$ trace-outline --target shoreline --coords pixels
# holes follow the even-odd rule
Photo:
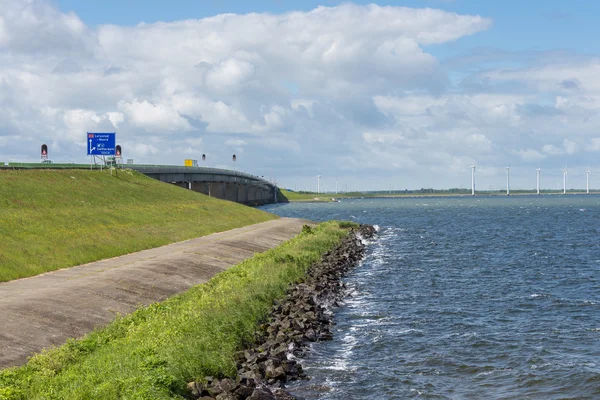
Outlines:
[[[519,197],[530,196],[534,197],[549,196],[564,196],[575,195],[579,196],[584,195],[600,195],[600,192],[595,191],[590,193],[582,192],[568,192],[565,194],[557,192],[555,193],[540,193],[539,195],[536,193],[512,193],[508,195],[500,193],[476,193],[475,195],[467,194],[402,194],[380,195],[373,195],[332,197],[332,200],[308,199],[288,200],[287,203],[333,203],[338,202],[341,200],[366,199],[391,199],[414,198],[458,197],[463,198],[477,197],[481,198],[498,197]]]
[[[346,238],[355,236],[349,232],[359,226],[350,222],[330,221],[314,226],[310,221],[298,220],[295,225],[300,232],[288,241],[280,232],[266,240],[273,248],[266,251],[248,248],[249,243],[258,240],[256,233],[249,232],[249,237],[234,235],[230,238],[233,252],[241,257],[245,252],[254,252],[253,256],[217,274],[204,284],[197,285],[179,294],[137,309],[133,313],[119,316],[111,323],[77,339],[72,339],[36,354],[23,366],[0,370],[0,398],[15,399],[55,397],[66,398],[147,398],[164,399],[176,397],[191,398],[189,383],[192,379],[208,381],[209,375],[220,378],[235,377],[237,372],[236,353],[256,343],[261,327],[270,315],[274,302],[283,299],[296,282],[307,282],[307,273]],[[57,307],[56,303],[47,299],[32,306],[45,309],[35,310],[38,315]],[[199,258],[201,263],[207,261],[204,252],[190,251],[185,258],[185,264]],[[253,398],[254,388],[246,397],[214,396],[220,400],[264,398],[260,389]],[[102,303],[123,295],[122,291],[113,291],[102,297]],[[166,268],[163,275],[173,277],[171,262],[157,263]],[[217,262],[223,254],[222,245],[211,246],[216,251],[213,258]],[[144,280],[145,271],[137,269],[135,275],[139,280]],[[94,282],[88,282],[83,289],[84,294],[95,294],[85,291]],[[25,333],[34,335],[40,331],[28,329]],[[84,306],[87,301],[79,301],[74,306]],[[186,273],[174,274],[185,279]],[[67,317],[68,312],[62,312],[59,317]],[[57,288],[64,296],[69,293]],[[12,296],[5,296],[2,300],[7,301]]]
[[[0,320],[6,321],[0,328],[4,349],[0,354],[0,369],[21,365],[32,355],[46,348],[63,344],[67,339],[84,336],[98,327],[108,325],[118,315],[127,315],[135,311],[139,305],[148,305],[168,298],[188,290],[195,285],[205,283],[215,275],[234,266],[260,252],[264,252],[298,235],[308,221],[290,218],[280,218],[264,222],[107,259],[49,272],[39,275],[0,283]],[[38,330],[32,330],[30,326],[37,326]]]
[[[285,297],[275,302],[267,322],[262,324],[257,334],[257,343],[252,347],[236,353],[237,378],[219,379],[207,375],[203,381],[193,381],[188,383],[187,388],[192,399],[214,400],[242,399],[287,400],[301,399],[285,389],[285,383],[308,378],[296,358],[310,351],[308,344],[332,339],[333,312],[331,312],[346,295],[346,286],[340,279],[363,259],[366,247],[361,238],[372,238],[376,232],[373,226],[361,225],[355,229],[336,247],[323,255],[320,261],[309,267],[304,278],[288,290]]]

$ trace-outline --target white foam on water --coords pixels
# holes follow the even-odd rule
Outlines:
[[[401,330],[396,332],[396,334],[401,335],[409,334],[414,332],[415,333],[419,333],[419,334],[423,333],[423,330],[416,329],[410,328],[408,329]]]
[[[499,372],[508,371],[512,371],[512,368],[495,368],[495,369],[478,373],[474,376],[478,377],[482,376],[486,376]]]

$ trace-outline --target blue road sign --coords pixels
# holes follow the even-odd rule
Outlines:
[[[116,146],[115,133],[91,133],[87,132],[87,155],[104,156],[114,156],[116,151]]]

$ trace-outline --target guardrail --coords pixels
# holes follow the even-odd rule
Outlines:
[[[159,165],[129,164],[127,167],[142,173],[163,173],[186,174],[200,174],[221,175],[234,176],[243,179],[255,181],[272,185],[272,183],[265,179],[254,175],[238,171],[228,170],[216,168],[204,167],[194,167]]]
[[[206,167],[192,167],[168,165],[140,164],[120,164],[119,168],[129,168],[145,174],[173,173],[192,174],[202,174],[219,175],[234,176],[242,179],[254,181],[273,186],[273,184],[266,179],[247,173],[237,171]],[[58,163],[28,163],[10,162],[7,164],[0,162],[0,169],[101,169],[100,165],[92,164]],[[101,167],[106,169],[106,166]]]

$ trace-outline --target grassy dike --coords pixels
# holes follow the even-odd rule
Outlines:
[[[109,171],[63,170],[0,170],[0,282],[30,276],[57,269],[95,261],[277,218],[273,215],[246,206],[220,200],[154,180],[131,170],[122,170],[112,177]]]
[[[236,372],[234,353],[252,342],[258,326],[269,312],[274,299],[280,298],[291,283],[301,280],[308,266],[320,259],[321,255],[335,246],[348,234],[344,223],[326,222],[264,253],[259,254],[217,275],[205,284],[199,285],[182,294],[138,310],[130,315],[119,318],[105,328],[96,331],[79,340],[72,340],[61,347],[36,355],[24,366],[0,371],[0,399],[160,399],[183,398],[187,382],[201,379],[205,376],[233,376]]]
[[[280,189],[281,194],[290,202],[331,202],[332,196],[336,195],[328,194],[306,193],[301,193],[297,192],[289,191],[285,189]]]

